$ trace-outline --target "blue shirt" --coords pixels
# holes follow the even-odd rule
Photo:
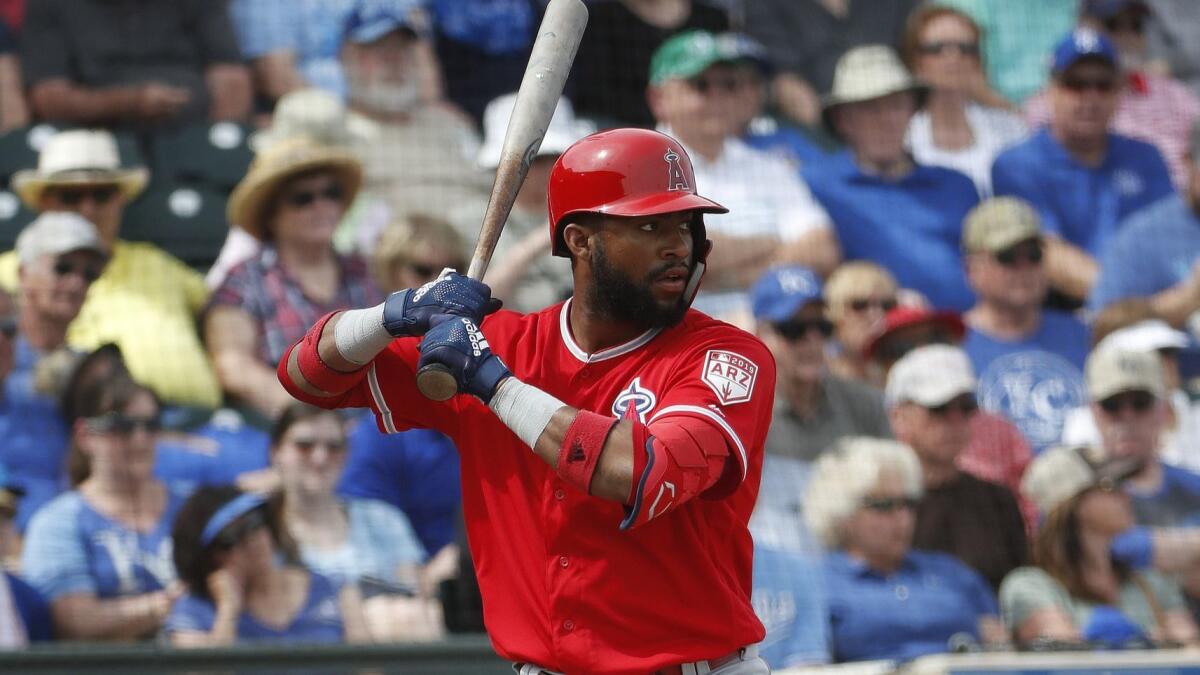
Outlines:
[[[756,545],[754,551],[752,604],[758,617],[766,627],[766,638],[759,644],[760,655],[775,670],[797,665],[829,663],[827,610],[820,563],[818,558],[789,551]]]
[[[286,51],[291,53],[295,59],[297,69],[308,84],[342,96],[346,95],[347,86],[339,58],[339,53],[347,21],[360,0],[232,0],[228,10],[244,57],[250,61],[274,52]]]
[[[141,594],[163,589],[176,578],[170,533],[174,518],[184,499],[182,495],[169,492],[166,508],[151,532],[140,533],[112,520],[97,511],[75,490],[59,496],[43,507],[30,522],[22,552],[22,571],[27,581],[50,601],[67,594],[84,593],[106,598]]]
[[[825,569],[834,660],[838,662],[869,660],[909,660],[920,656],[947,651],[947,641],[956,634],[967,634],[979,640],[978,621],[985,616],[998,616],[997,603],[985,580],[976,572],[948,554],[914,551],[909,553],[899,570],[887,577],[874,572],[863,563],[839,552],[830,554],[826,559]]]
[[[800,131],[770,118],[759,118],[752,122],[746,134],[741,137],[745,143],[755,149],[763,151],[781,158],[797,169],[826,161],[829,155],[823,148]]]
[[[156,458],[154,475],[179,493],[189,493],[200,486],[234,484],[241,474],[266,468],[269,464],[270,437],[266,432],[248,425],[234,411],[218,411],[207,423],[187,433],[164,435],[156,445]]]
[[[532,42],[535,18],[528,0],[430,0],[428,4],[438,32],[459,42],[466,43],[487,54],[498,55],[517,53],[527,49]]]
[[[1163,480],[1158,490],[1150,493],[1137,492],[1131,485],[1127,489],[1132,498],[1132,504],[1138,525],[1154,527],[1189,527],[1200,524],[1200,475],[1187,470],[1160,462],[1163,472]]]
[[[455,540],[461,497],[458,453],[449,438],[433,430],[415,429],[389,435],[380,432],[372,414],[368,412],[353,426],[348,438],[349,456],[337,491],[341,496],[382,500],[403,510],[428,556]]]
[[[398,508],[381,500],[369,499],[351,499],[343,503],[348,517],[349,539],[337,549],[319,549],[301,546],[300,553],[303,562],[309,569],[327,576],[338,585],[368,577],[396,584],[414,581],[397,578],[397,571],[400,566],[417,566],[425,559],[425,551],[417,539],[407,518]]]
[[[32,642],[48,641],[53,639],[53,626],[49,604],[34,588],[20,578],[6,571],[4,577],[8,584],[12,598],[18,614],[23,622],[27,637]]]
[[[55,398],[37,391],[35,387],[35,370],[42,356],[23,336],[18,335],[15,342],[13,369],[3,383],[3,398],[0,402],[0,446],[0,461],[5,465],[14,483],[27,491],[19,503],[16,519],[17,529],[24,531],[32,514],[68,487],[65,463],[69,442],[66,426],[62,418]]]
[[[1116,301],[1133,297],[1148,297],[1172,287],[1189,278],[1194,264],[1200,257],[1200,219],[1189,205],[1179,195],[1172,195],[1130,215],[1103,249],[1099,258],[1100,274],[1089,299],[1089,308],[1097,311]]]
[[[1167,168],[1157,149],[1148,143],[1110,133],[1107,153],[1100,166],[1093,168],[1082,165],[1043,128],[1027,140],[1009,148],[997,157],[992,168],[993,191],[997,196],[1008,195],[1020,197],[1031,203],[1041,215],[1043,231],[1057,235],[1097,257],[1123,220],[1131,213],[1175,192]]]
[[[237,640],[242,641],[285,641],[309,644],[324,643],[340,643],[344,641],[344,623],[338,599],[338,590],[330,580],[316,573],[311,573],[307,599],[304,604],[286,627],[279,629],[261,623],[245,610],[239,615],[237,625]],[[211,630],[215,617],[215,607],[213,603],[188,593],[179,598],[173,606],[164,626],[165,632],[192,631],[207,632]]]
[[[862,173],[848,150],[832,156],[826,161],[810,165],[802,172],[813,194],[828,212],[833,222],[845,257],[872,261],[888,269],[903,286],[921,292],[935,307],[964,311],[973,304],[973,294],[966,283],[960,249],[962,222],[967,212],[979,202],[977,192],[970,178],[955,171],[939,167],[917,166],[909,175],[894,181]]]

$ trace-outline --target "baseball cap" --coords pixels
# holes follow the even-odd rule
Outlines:
[[[823,302],[822,296],[823,290],[821,281],[813,271],[808,268],[797,265],[782,265],[770,268],[755,282],[750,292],[752,311],[755,319],[759,321],[780,322],[787,321],[799,310],[810,302]]]
[[[956,346],[936,344],[916,348],[897,361],[889,373],[885,388],[885,402],[890,406],[910,402],[925,407],[935,407],[946,403],[961,395],[975,392],[976,381],[970,361],[965,352]]]
[[[1101,19],[1108,19],[1128,9],[1134,9],[1148,14],[1151,8],[1141,0],[1084,0],[1081,9],[1082,14]]]
[[[104,257],[108,255],[94,225],[82,216],[72,212],[44,212],[23,229],[17,239],[15,247],[19,262],[28,265],[44,255],[51,255],[55,256],[74,251],[83,250],[92,251]]]
[[[932,309],[924,307],[900,305],[887,312],[880,332],[871,339],[863,350],[864,358],[872,359],[881,345],[902,329],[927,323],[940,325],[948,330],[958,342],[965,336],[965,325],[959,315],[953,311]]]
[[[1001,251],[1023,241],[1041,236],[1040,217],[1026,201],[1018,198],[1005,196],[986,199],[971,210],[965,218],[962,242],[963,249],[968,253]]]
[[[714,34],[700,29],[677,34],[666,41],[653,53],[649,73],[650,84],[658,84],[673,79],[688,79],[698,75],[716,63],[749,62],[767,74],[772,69],[765,48],[746,36],[734,33]]]
[[[1106,483],[1118,484],[1142,469],[1142,460],[1132,457],[1114,458],[1106,456],[1100,448],[1057,446],[1045,450],[1034,459],[1027,469],[1020,486],[1022,494],[1035,504],[1039,511],[1044,515],[1089,488]]]
[[[350,42],[358,44],[369,44],[396,30],[406,30],[416,36],[423,36],[427,34],[427,22],[417,0],[367,0],[360,3],[358,9],[349,16],[345,29],[345,38]]]
[[[1085,379],[1089,396],[1092,401],[1101,401],[1117,394],[1128,391],[1146,391],[1160,398],[1165,395],[1164,374],[1158,356],[1151,352],[1116,349],[1096,349],[1089,356],[1085,365]]]
[[[516,101],[516,92],[499,96],[488,103],[483,116],[484,138],[476,158],[478,166],[483,169],[494,170],[499,166],[505,137]],[[560,155],[575,142],[594,132],[595,128],[590,122],[576,117],[573,106],[568,98],[560,97],[536,154],[539,157]]]
[[[1173,328],[1161,319],[1149,319],[1112,332],[1096,345],[1097,350],[1113,349],[1118,350],[1152,352],[1163,349],[1182,349],[1190,343],[1187,334]]]
[[[1115,48],[1109,39],[1096,31],[1088,28],[1078,28],[1063,38],[1053,50],[1052,72],[1057,75],[1066,70],[1083,58],[1097,58],[1107,62],[1115,67],[1118,62],[1118,56]]]

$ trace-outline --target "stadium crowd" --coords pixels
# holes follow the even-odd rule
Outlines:
[[[756,333],[776,358],[779,382],[755,516],[754,606],[768,631],[760,652],[773,667],[915,657],[949,651],[1200,646],[1200,103],[1200,4],[1177,0],[588,0],[591,18],[566,90],[514,206],[485,280],[510,309],[533,311],[566,299],[572,285],[569,261],[550,256],[545,189],[555,158],[589,132],[619,126],[659,128],[689,150],[700,192],[731,210],[705,219],[714,248],[695,308]],[[448,438],[422,428],[385,436],[368,410],[346,416],[294,402],[275,377],[279,358],[321,316],[429,282],[445,267],[465,271],[543,2],[535,0],[0,0],[0,241],[0,461],[0,649],[46,640],[160,640],[183,647],[261,640],[320,642],[425,641],[484,629],[459,507],[458,459]]]

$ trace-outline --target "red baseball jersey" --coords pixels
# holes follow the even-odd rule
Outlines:
[[[634,415],[647,424],[671,417],[713,426],[723,434],[731,453],[723,476],[707,493],[631,530],[618,530],[625,515],[623,504],[590,496],[563,481],[476,398],[462,394],[440,404],[421,397],[414,384],[418,340],[397,340],[374,360],[364,381],[338,405],[373,407],[382,431],[393,432],[412,427],[431,427],[453,437],[461,456],[463,502],[468,538],[484,600],[485,621],[495,649],[502,657],[570,673],[646,673],[671,664],[719,657],[765,637],[751,606],[752,540],[747,528],[760,483],[763,445],[771,415],[776,369],[768,349],[753,335],[693,310],[675,327],[647,332],[629,343],[588,355],[573,342],[568,325],[569,301],[534,314],[499,312],[486,318],[482,329],[492,348],[518,378],[577,408],[618,416]]]

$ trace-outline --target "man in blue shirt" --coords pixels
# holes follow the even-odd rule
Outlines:
[[[1089,346],[1088,329],[1070,314],[1042,308],[1048,289],[1044,239],[1037,214],[1028,203],[1013,197],[994,197],[982,203],[969,214],[964,224],[963,243],[968,279],[979,300],[964,316],[968,329],[963,345],[978,376],[978,402],[984,409],[1002,415],[1017,425],[1036,453],[1059,440],[1066,413],[1084,402],[1082,370]]]
[[[992,166],[994,194],[1020,196],[1039,210],[1047,237],[1047,267],[1053,288],[1071,298],[1082,301],[1093,287],[1098,271],[1095,259],[1125,216],[1174,192],[1167,167],[1154,146],[1109,132],[1109,126],[1117,107],[1119,80],[1116,51],[1107,38],[1089,29],[1078,29],[1063,39],[1055,50],[1049,92],[1051,119],[1048,127],[1000,154]]]
[[[809,165],[803,173],[814,195],[830,214],[845,259],[867,259],[887,268],[904,287],[918,290],[936,307],[961,311],[970,306],[973,296],[964,279],[959,249],[960,227],[963,217],[979,200],[973,183],[967,176],[949,169],[917,165],[904,148],[907,126],[916,109],[920,88],[891,49],[881,45],[869,45],[849,50],[838,63],[832,91],[825,99],[825,120],[850,148],[823,162]]]
[[[1193,127],[1188,151],[1189,169],[1188,192],[1186,196],[1171,195],[1131,215],[1101,252],[1099,279],[1089,299],[1090,308],[1097,311],[1116,301],[1132,297],[1147,297],[1160,315],[1174,326],[1183,326],[1191,315],[1200,310],[1200,267],[1196,263],[1200,256],[1200,122]]]

